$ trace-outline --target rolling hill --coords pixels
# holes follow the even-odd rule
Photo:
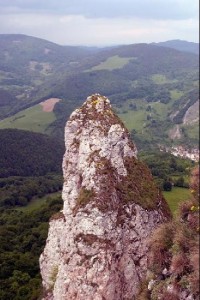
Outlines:
[[[121,118],[126,124],[140,148],[147,148],[161,144],[183,144],[194,148],[198,143],[198,118],[196,112],[192,107],[197,107],[199,96],[198,90],[199,84],[198,55],[174,49],[168,45],[174,45],[174,41],[159,44],[137,44],[100,49],[96,48],[61,46],[39,39],[22,35],[0,35],[0,82],[1,86],[0,93],[0,128],[18,128],[41,132],[63,138],[63,132],[64,124],[72,111],[83,102],[88,95],[95,93],[99,93],[107,96]],[[45,100],[54,98],[60,99],[50,112],[43,112],[40,103]]]
[[[44,84],[50,77],[55,75],[56,73],[69,72],[77,68],[83,58],[91,52],[90,48],[68,46],[68,47],[61,46],[41,39],[22,35],[12,35],[2,34],[0,37],[0,85],[1,83],[0,95],[7,93],[7,96],[10,100],[6,104],[5,101],[0,100],[0,105],[1,109],[0,114],[0,118],[11,115],[20,110],[31,106],[43,100],[43,94],[45,98],[49,91],[44,91],[44,93],[38,94],[38,87]]]
[[[197,54],[199,54],[199,44],[197,43],[184,41],[182,40],[171,40],[169,41],[156,43],[152,43],[159,46],[167,47],[181,51]]]

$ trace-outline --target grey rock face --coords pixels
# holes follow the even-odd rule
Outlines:
[[[127,130],[111,108],[109,100],[105,97],[96,94],[89,97],[80,109],[74,111],[66,125],[65,132],[65,140],[66,150],[63,160],[63,166],[64,182],[62,196],[64,204],[61,212],[51,219],[48,236],[45,248],[40,258],[40,265],[44,291],[44,299],[65,300],[69,299],[86,300],[111,300],[134,299],[140,282],[146,273],[147,263],[147,240],[153,229],[169,217],[168,209],[153,182],[151,175],[146,167],[137,160],[137,149],[131,141]]]

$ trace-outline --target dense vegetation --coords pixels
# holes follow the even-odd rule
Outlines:
[[[50,199],[37,210],[26,212],[18,210],[4,209],[0,209],[0,266],[1,264],[0,273],[0,300],[37,300],[41,292],[41,280],[39,272],[39,257],[45,244],[48,228],[48,223],[51,216],[60,210],[62,203],[61,197],[58,197],[54,199]]]
[[[0,299],[5,300],[37,300],[41,292],[41,279],[39,273],[39,256],[44,246],[47,235],[49,218],[55,213],[59,211],[62,205],[62,201],[60,196],[56,196],[54,192],[60,191],[62,187],[62,181],[61,166],[64,149],[63,143],[46,135],[13,129],[0,130],[0,151],[1,155],[0,160],[0,267]],[[40,203],[39,208],[32,210],[34,202]],[[46,195],[46,201],[43,200]]]
[[[6,129],[4,130],[0,130],[0,154],[1,152],[0,161],[0,207],[4,207],[7,208],[17,206],[24,206],[36,197],[42,197],[45,195],[61,190],[62,186],[62,175],[61,171],[62,159],[64,151],[64,147],[63,143],[56,139],[43,134],[13,129]]]
[[[145,152],[144,151],[139,154],[139,158],[147,164],[150,169],[153,176],[158,186],[162,190],[167,191],[171,191],[172,187],[174,186],[178,187],[189,188],[189,178],[191,170],[195,165],[195,164],[192,160],[175,157],[171,154],[157,151],[157,152],[153,151]]]
[[[182,203],[179,208],[177,216],[170,222],[162,225],[155,231],[149,242],[149,271],[147,281],[143,283],[138,300],[152,300],[156,299],[165,300],[171,299],[176,300],[180,299],[180,293],[182,293],[182,299],[199,299],[199,216],[199,171],[197,167],[193,172],[192,176],[191,187],[193,195],[192,199]]]
[[[64,146],[61,141],[43,134],[36,133],[25,131],[13,129],[6,129],[4,130],[0,130],[0,154],[0,178],[4,177],[13,176],[41,176],[50,173],[61,173],[61,163],[64,152]]]
[[[40,176],[32,177],[22,177],[18,176],[14,177],[2,178],[0,180],[0,207],[9,208],[17,206],[25,206],[32,200],[36,197],[40,198],[47,194],[53,193],[62,190],[62,175],[53,174],[51,175]]]

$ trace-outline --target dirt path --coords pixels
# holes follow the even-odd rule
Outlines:
[[[48,99],[40,103],[41,106],[42,104],[43,110],[43,111],[48,112],[52,112],[56,103],[60,101],[62,99],[56,98],[51,98],[49,99]]]

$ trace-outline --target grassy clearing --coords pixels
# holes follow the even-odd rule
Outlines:
[[[173,105],[184,93],[175,89],[170,91],[171,100],[166,104],[159,102],[160,101],[147,103],[144,99],[130,99],[123,102],[121,109],[117,108],[118,114],[129,130],[135,129],[139,133],[144,134],[146,130],[145,126],[149,124],[153,119],[157,121],[163,121],[165,122],[168,118],[169,113],[173,110],[172,107]],[[188,131],[189,138],[194,136],[195,140],[198,133],[198,129],[193,129],[193,125],[191,131],[192,132]],[[154,78],[164,81],[165,77],[164,75],[160,76],[159,74],[153,74]],[[130,103],[136,105],[137,109],[132,111],[130,108]],[[150,121],[147,121],[148,114],[151,117]],[[152,110],[148,111],[148,106],[150,106]]]
[[[51,200],[52,199],[61,195],[61,192],[57,192],[49,194],[48,194],[41,198],[36,198],[30,201],[29,204],[23,207],[18,208],[16,209],[24,212],[30,212],[36,209],[38,209],[43,205],[41,204],[45,204],[46,202]]]
[[[108,70],[120,69],[121,68],[125,65],[131,60],[129,59],[133,59],[133,57],[128,58],[126,57],[119,57],[118,55],[114,55],[116,56],[109,57],[106,61],[102,62],[98,65],[93,67],[89,70],[86,71],[88,71]]]
[[[181,91],[174,89],[176,90],[172,90],[170,91],[171,99],[175,101],[176,100],[180,98],[180,97],[184,95],[185,94]]]
[[[125,125],[128,129],[129,130],[135,129],[136,130],[139,132],[141,132],[143,128],[146,121],[147,114],[146,111],[142,110],[137,110],[139,111],[128,111],[125,113],[123,113],[119,114],[119,116],[124,123]]]
[[[159,84],[163,84],[175,82],[178,80],[172,80],[168,79],[165,75],[161,74],[154,74],[151,76],[151,80],[152,79],[154,83]]]
[[[127,101],[123,106],[118,113],[118,114],[120,118],[128,129],[129,130],[135,129],[138,133],[144,133],[146,125],[148,124],[147,117],[150,114],[152,119],[161,120],[167,116],[168,110],[167,105],[159,102],[147,103],[142,100],[138,100],[140,101],[134,100],[136,101]],[[137,106],[137,110],[130,110],[129,105],[131,103],[135,103]],[[152,109],[151,112],[147,111],[147,106],[151,106]]]
[[[158,116],[162,117],[162,118],[167,116],[168,110],[168,108],[166,104],[159,102],[153,102],[149,104],[155,111],[155,112]]]
[[[167,202],[174,216],[180,203],[187,200],[191,198],[191,193],[189,189],[183,188],[175,187],[171,190],[173,191],[165,192],[164,190],[163,195]]]
[[[32,107],[24,110],[18,113],[13,116],[0,121],[0,129],[11,128],[33,131],[34,132],[38,132],[45,133],[46,130],[50,123],[51,124],[56,119],[54,113],[52,112],[44,112],[41,105],[36,105]]]
[[[169,82],[166,77],[165,75],[159,74],[153,74],[151,77],[154,83],[159,84],[164,84],[168,82]]]

